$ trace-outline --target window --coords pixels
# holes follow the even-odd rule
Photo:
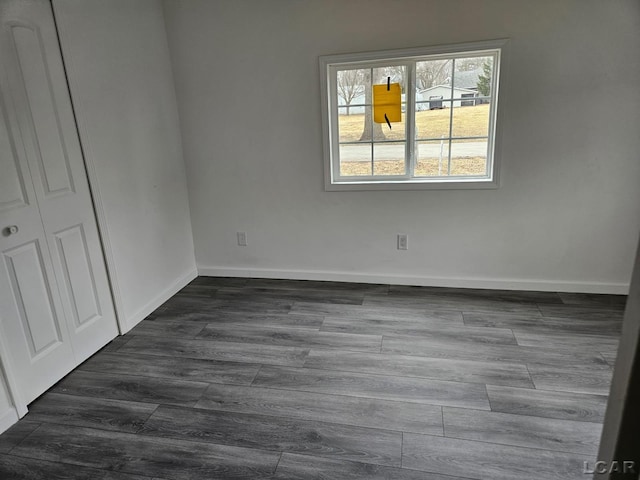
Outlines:
[[[501,63],[504,59],[505,40],[468,44],[355,54],[324,56],[320,58],[325,144],[325,189],[332,190],[453,188],[496,188],[498,183],[498,158],[496,154],[499,80]],[[373,117],[372,85],[389,83],[400,83],[402,120],[391,125],[375,123]]]

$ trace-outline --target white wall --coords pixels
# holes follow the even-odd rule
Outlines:
[[[114,286],[115,303],[123,332],[128,330],[196,275],[185,172],[174,87],[170,64],[162,6],[159,0],[55,0],[54,5],[70,87],[97,207],[99,221],[105,241],[107,261]]]
[[[640,88],[640,6],[636,0],[485,0],[349,0],[217,0],[165,0],[165,12],[185,148],[197,263],[202,273],[214,274],[385,281],[402,283],[548,289],[626,293],[640,224]],[[502,188],[488,191],[323,192],[318,55],[463,42],[509,37],[511,41],[504,134]],[[396,233],[409,234],[409,251],[396,251]],[[249,247],[236,247],[236,231],[247,231]]]

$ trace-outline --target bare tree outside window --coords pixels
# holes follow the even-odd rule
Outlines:
[[[343,70],[337,72],[337,92],[339,97],[343,100],[346,107],[346,114],[350,116],[350,105],[357,97],[362,96],[365,92],[365,86],[367,83],[365,80],[365,75],[368,70],[357,70]]]
[[[430,88],[434,86],[446,83],[447,79],[451,77],[451,68],[452,62],[450,58],[445,60],[434,60],[419,62],[416,65],[416,82],[419,90]]]
[[[473,71],[477,69],[481,66],[483,59],[478,57],[473,57],[467,58],[456,59],[456,71]]]

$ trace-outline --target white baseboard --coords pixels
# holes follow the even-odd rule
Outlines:
[[[135,314],[127,316],[124,322],[124,330],[120,334],[124,334],[130,330],[164,303],[190,282],[198,276],[198,272],[195,269],[182,276],[175,282],[141,308]]]
[[[630,284],[614,283],[562,281],[549,281],[513,279],[467,278],[439,277],[427,277],[408,275],[380,274],[365,274],[349,272],[298,270],[288,270],[249,268],[237,268],[214,266],[198,266],[198,273],[203,276],[224,277],[264,278],[300,280],[337,281],[357,283],[366,283],[444,287],[533,291],[571,292],[584,293],[613,294],[628,294]]]
[[[9,407],[7,411],[0,415],[0,434],[5,431],[19,420],[18,415],[16,411],[13,407]]]

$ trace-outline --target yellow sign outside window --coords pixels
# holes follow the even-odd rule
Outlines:
[[[401,122],[401,87],[399,83],[388,83],[380,85],[373,85],[373,95],[374,121],[377,123],[388,123]]]

